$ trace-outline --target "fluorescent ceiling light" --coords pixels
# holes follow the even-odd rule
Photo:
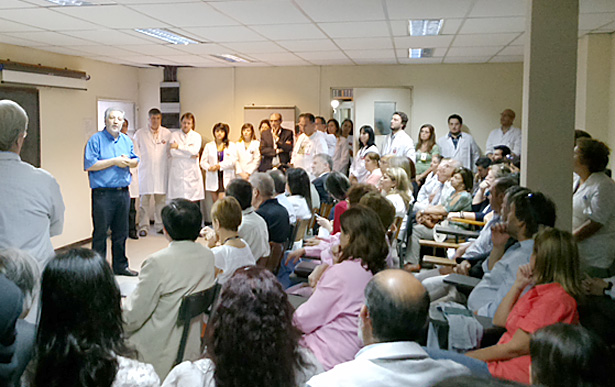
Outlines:
[[[167,31],[163,29],[157,29],[135,29],[135,31],[173,44],[181,44],[185,45],[192,44],[198,44],[199,42],[183,36]]]
[[[49,2],[62,6],[74,6],[89,5],[93,5],[93,4],[86,1],[74,0],[46,0]]]
[[[433,53],[433,48],[410,48],[409,51],[409,58],[415,59],[422,58],[427,58],[432,57]]]
[[[441,30],[443,23],[443,19],[428,19],[426,20],[409,20],[409,32],[411,36],[434,36],[439,34]]]
[[[211,55],[214,57],[228,62],[235,63],[251,63],[250,61],[244,58],[235,55],[227,54],[219,54],[215,55]]]

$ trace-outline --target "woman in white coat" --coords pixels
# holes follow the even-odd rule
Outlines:
[[[237,174],[247,181],[250,176],[257,168],[260,162],[260,141],[257,140],[253,125],[248,122],[241,127],[241,139],[236,144],[238,157],[237,170]]]
[[[167,195],[167,200],[182,198],[195,202],[204,199],[204,193],[203,178],[199,166],[199,152],[201,147],[202,139],[200,134],[194,131],[195,125],[195,116],[191,113],[185,113],[181,118],[181,131],[172,132],[170,143],[170,164]]]
[[[237,159],[236,145],[230,142],[228,137],[230,129],[228,124],[224,123],[216,123],[212,130],[214,137],[214,141],[207,143],[204,149],[201,160],[201,168],[206,171],[206,177],[205,188],[211,195],[214,202],[223,197],[226,185],[235,177],[235,171]]]

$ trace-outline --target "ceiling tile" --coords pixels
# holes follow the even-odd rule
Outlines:
[[[297,4],[308,14],[313,21],[321,22],[367,21],[382,20],[386,20],[383,7],[381,1],[365,0],[297,0]]]
[[[266,37],[273,40],[295,40],[318,39],[327,38],[314,24],[284,24],[282,25],[272,25],[252,26],[253,29]]]
[[[444,57],[448,49],[449,48],[443,47],[439,48],[434,48],[432,53],[432,57]],[[397,49],[396,51],[398,59],[399,58],[408,58],[409,54],[409,52],[408,48],[404,48],[406,49]]]
[[[615,3],[611,0],[580,0],[579,3],[579,13],[592,13],[611,12],[615,12]]]
[[[70,36],[58,33],[52,32],[46,31],[48,32],[31,32],[9,33],[5,34],[8,35],[13,36],[30,40],[45,44],[46,45],[87,45],[93,43],[88,41]]]
[[[92,24],[92,23],[74,18],[55,11],[49,8],[38,8],[34,9],[23,9],[3,10],[1,16],[12,21],[34,26],[42,29],[55,30],[83,30],[99,28],[100,27]]]
[[[30,8],[35,7],[35,5],[23,1],[17,0],[2,0],[2,2],[0,2],[0,9],[22,8]]]
[[[485,46],[507,45],[517,38],[519,34],[517,33],[507,33],[503,34],[482,34],[460,35],[456,36],[452,44],[452,47]]]
[[[524,52],[524,46],[520,45],[516,45],[518,46],[510,46],[506,47],[501,51],[498,54],[498,56],[504,55],[507,56],[522,56],[523,58]]]
[[[164,61],[160,58],[152,56],[142,55],[137,55],[133,56],[125,56],[124,58],[129,61],[132,62],[144,64],[165,64],[163,63],[167,61]]]
[[[309,40],[296,40],[286,41],[278,40],[277,43],[289,50],[295,52],[318,51],[338,50],[338,47],[329,39],[311,39]]]
[[[354,22],[332,23],[319,23],[319,25],[329,37],[336,38],[349,38],[372,37],[385,37],[390,36],[387,22],[383,21],[374,21],[372,22]]]
[[[185,55],[187,52],[176,49],[177,45],[165,44],[137,44],[135,45],[119,45],[115,47],[117,47],[132,52],[132,56],[135,53],[146,55],[158,56],[163,55]]]
[[[86,31],[70,31],[62,32],[66,35],[69,35],[78,38],[82,38],[90,41],[108,45],[144,44],[154,41],[158,42],[158,40],[142,34],[139,34],[133,31],[123,31],[107,29],[98,29],[100,30]]]
[[[477,19],[467,18],[460,31],[460,34],[473,34],[496,33],[523,32],[525,31],[525,17],[511,17],[509,18],[491,18]]]
[[[41,29],[32,26],[14,22],[9,20],[4,19],[0,19],[0,33],[5,32],[11,32],[34,31],[42,31]]]
[[[80,45],[76,46],[72,45],[68,45],[66,48],[86,53],[87,56],[110,56],[119,57],[129,55],[135,55],[135,52],[128,50],[122,48],[117,46],[94,45]]]
[[[200,55],[219,54],[228,51],[227,48],[217,44],[209,43],[204,44],[190,45],[177,45],[176,49],[185,53]]]
[[[243,43],[241,42],[239,43],[227,43],[224,45],[232,50],[239,52],[250,53],[283,53],[287,52],[287,50],[274,43],[270,42],[247,42]]]
[[[473,0],[440,0],[436,1],[414,0],[386,0],[386,4],[390,20],[413,19],[426,19],[455,18],[461,18],[466,16],[470,9]]]
[[[521,16],[525,17],[526,13],[527,4],[526,0],[478,0],[475,4],[469,16],[470,17],[500,17]]]
[[[500,46],[495,46],[491,47],[472,47],[454,48],[450,48],[447,53],[447,57],[457,56],[462,57],[466,57],[493,56],[503,48]]]
[[[458,31],[464,20],[465,19],[458,19],[450,18],[448,19],[444,19],[443,26],[441,32],[442,35],[448,35],[457,34]]]
[[[196,37],[207,41],[216,42],[238,42],[259,41],[263,41],[264,38],[250,29],[244,26],[230,26],[226,27],[196,27],[184,28],[184,30],[192,34]]]
[[[599,28],[595,30],[596,32],[611,33],[615,31],[615,22],[608,24]]]
[[[615,21],[615,13],[602,13],[600,14],[583,14],[579,15],[579,30],[591,30],[596,29],[603,26]]]
[[[271,61],[266,62],[273,66],[308,66],[312,64],[308,62],[297,58],[297,60],[289,61],[280,60],[272,61]]]
[[[369,38],[347,39],[335,39],[335,43],[341,48],[345,50],[355,50],[363,49],[367,50],[374,49],[380,49],[393,48],[393,44],[391,38],[387,37],[385,38]]]
[[[392,48],[387,50],[345,50],[345,52],[350,58],[355,59],[376,59],[380,58],[385,59],[392,59],[396,58],[395,52]]]
[[[494,57],[488,62],[493,63],[503,63],[510,62],[508,63],[519,62],[523,62],[524,60],[524,56],[522,55],[498,55]]]
[[[292,2],[286,1],[229,1],[211,2],[210,4],[217,9],[246,25],[264,25],[279,24],[302,23],[309,23],[310,21]]]
[[[264,53],[259,53],[257,54],[251,54],[251,57],[258,59],[259,61],[272,62],[291,61],[289,62],[296,61],[303,61],[295,55],[291,53],[272,53],[268,54]]]
[[[451,43],[454,37],[450,35],[448,36],[434,36],[414,37],[410,36],[404,37],[394,37],[395,45],[398,48],[419,48],[442,47],[448,47]]]
[[[344,65],[351,65],[355,64],[349,59],[314,59],[315,60],[310,60],[311,63],[315,65],[323,66]]]
[[[89,59],[90,59],[102,62],[116,64],[124,65],[136,67],[148,67],[145,65],[140,63],[136,63],[128,60],[122,57],[122,58],[109,57],[103,56],[85,56]]]
[[[77,57],[86,55],[85,51],[81,51],[64,47],[54,46],[48,45],[44,47],[39,48],[45,51],[57,53],[65,55],[76,56],[78,56]]]
[[[347,56],[340,51],[321,51],[319,52],[309,52],[297,53],[296,55],[304,59],[309,61],[324,60],[338,60],[347,59]]]
[[[393,64],[398,64],[397,60],[394,58],[390,59],[372,58],[356,58],[358,59],[353,58],[353,61],[358,65],[372,65]]]
[[[3,34],[0,34],[0,43],[10,44],[20,46],[29,47],[44,46],[44,44],[36,41],[21,38],[20,35],[12,36],[7,35]]]
[[[398,59],[399,63],[404,64],[438,64],[442,63],[443,58],[439,57],[437,58],[422,58],[418,59],[410,58],[400,58]]]
[[[443,63],[485,63],[492,57],[488,56],[464,57],[450,57],[448,56],[444,58]]]
[[[125,29],[136,28],[159,28],[169,26],[165,22],[151,18],[136,11],[121,5],[109,5],[105,6],[77,7],[67,7],[59,8],[58,11],[67,15],[73,16],[87,21],[111,28],[121,28]]]
[[[130,8],[143,14],[177,27],[204,26],[218,26],[239,25],[237,22],[219,12],[211,6],[202,2],[192,3],[169,2],[168,4],[151,4],[130,6]]]

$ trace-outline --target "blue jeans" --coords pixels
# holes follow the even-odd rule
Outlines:
[[[277,276],[278,281],[282,284],[284,290],[294,285],[301,281],[294,281],[290,277],[300,260],[296,263],[290,262],[286,265],[286,261],[290,252],[291,251],[286,251],[283,257],[278,271]]]
[[[115,272],[125,270],[128,266],[128,261],[125,254],[125,246],[128,235],[128,231],[130,198],[127,187],[125,188],[100,188],[92,190],[92,214],[93,224],[92,249],[97,252],[106,260],[107,238],[107,232],[111,228],[112,252],[112,267]]]
[[[487,364],[481,360],[475,359],[459,353],[451,351],[433,348],[422,347],[428,354],[430,358],[437,360],[442,359],[451,360],[467,367],[471,372],[474,376],[485,377],[490,378],[491,376]]]

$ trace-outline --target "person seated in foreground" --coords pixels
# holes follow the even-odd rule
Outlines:
[[[324,371],[312,352],[298,344],[302,334],[292,323],[293,308],[289,302],[286,294],[272,274],[263,268],[253,266],[238,268],[222,288],[217,308],[209,321],[205,336],[206,346],[204,357],[200,360],[193,362],[186,361],[176,366],[169,374],[163,383],[164,387],[262,386],[303,386],[309,378]]]
[[[89,249],[77,248],[56,256],[47,264],[42,275],[41,294],[41,311],[36,346],[35,357],[26,371],[25,386],[110,387],[156,387],[160,385],[160,380],[152,365],[142,363],[131,358],[134,354],[125,343],[122,322],[121,295],[110,266],[99,254]]]
[[[348,178],[340,172],[333,172],[329,174],[325,183],[325,187],[328,194],[336,203],[333,209],[333,221],[331,221],[322,217],[318,217],[317,220],[318,224],[332,234],[340,233],[339,217],[348,209],[349,205],[347,198],[347,194],[351,186]]]
[[[137,350],[145,361],[152,364],[161,378],[165,377],[172,367],[176,358],[182,334],[182,327],[177,325],[180,306],[184,296],[207,289],[214,285],[215,279],[214,256],[211,250],[196,241],[199,235],[202,218],[198,205],[185,199],[174,199],[161,210],[164,234],[170,242],[167,247],[149,256],[143,263],[136,288],[125,300],[123,304],[124,325],[128,340]],[[199,342],[200,326],[196,319],[191,325],[189,338],[186,345],[185,357],[189,359],[199,358],[200,350]]]
[[[8,279],[2,274],[0,274],[0,300],[2,307],[0,311],[0,386],[13,386],[15,379],[15,368],[12,364],[12,360],[17,354],[17,349],[16,338],[18,334],[16,327],[16,323],[22,312],[23,302],[23,296],[18,286]]]
[[[286,172],[287,181],[286,186],[286,191],[289,195],[287,198],[292,205],[295,213],[297,217],[297,221],[310,219],[312,216],[312,198],[311,189],[312,185],[310,181],[308,173],[304,170],[300,168],[289,168]]]
[[[490,166],[488,169],[487,175],[483,181],[479,184],[478,188],[473,195],[472,204],[472,212],[468,213],[463,212],[461,213],[453,213],[452,216],[466,219],[482,221],[486,215],[490,210],[488,198],[492,186],[496,179],[512,174],[510,168],[504,164],[496,164]]]
[[[33,306],[37,308],[39,304],[37,300],[39,295],[40,285],[40,271],[38,263],[30,254],[23,250],[13,249],[0,249],[0,274],[4,275],[7,279],[19,287],[23,296],[22,311],[15,325],[16,333],[14,344],[14,353],[12,358],[6,354],[8,362],[0,361],[0,386],[3,380],[10,386],[20,386],[19,380],[32,356],[36,333],[36,326],[24,320]],[[7,312],[10,308],[3,301],[2,308]]]
[[[228,184],[225,195],[234,197],[240,204],[242,211],[242,220],[238,230],[239,236],[247,242],[255,259],[257,260],[264,256],[268,256],[270,252],[268,229],[266,221],[257,213],[252,205],[253,191],[252,185],[247,181],[243,179],[234,179]]]
[[[418,280],[411,274],[401,270],[384,270],[375,275],[364,289],[364,303],[361,307],[359,317],[359,334],[364,346],[354,357],[354,359],[336,366],[328,372],[315,376],[307,382],[308,387],[326,386],[368,386],[372,387],[383,386],[389,387],[400,386],[429,386],[447,377],[468,374],[469,370],[464,366],[449,360],[435,360],[430,358],[418,342],[424,339],[428,322],[429,296]]]
[[[288,199],[286,195],[286,177],[282,171],[277,169],[268,170],[266,174],[272,178],[274,186],[274,193],[272,194],[272,198],[277,199],[280,205],[281,205],[287,210],[289,218],[290,224],[296,224],[296,220],[297,220],[293,205],[291,203]],[[256,187],[255,183],[251,181],[252,185]]]
[[[256,209],[256,213],[264,219],[267,225],[269,242],[282,243],[286,242],[289,238],[290,234],[290,227],[294,214],[291,216],[279,199],[274,198],[274,181],[268,173],[256,172],[250,176],[250,182],[253,188],[252,195],[252,206]],[[292,210],[292,205],[288,204]],[[281,173],[278,170],[273,170]]]
[[[237,200],[233,197],[226,197],[215,202],[212,208],[211,213],[212,224],[214,233],[209,232],[206,237],[207,241],[207,245],[211,248],[215,258],[215,264],[218,283],[224,284],[237,268],[244,266],[255,265],[256,261],[252,254],[249,245],[239,236],[238,229],[242,219],[241,208]]]
[[[456,160],[446,159],[442,159],[438,165],[436,170],[435,177],[428,180],[421,187],[417,195],[414,205],[414,210],[418,211],[423,210],[432,205],[438,205],[443,203],[446,198],[450,196],[450,193],[454,191],[449,182],[455,170],[461,166],[460,162]]]
[[[609,368],[612,363],[612,355],[602,341],[582,326],[558,323],[537,330],[531,337],[530,342],[531,370],[531,383],[547,387],[576,387],[580,386],[595,387],[606,387],[612,385],[612,376]]]
[[[488,259],[483,262],[484,277],[469,295],[468,302],[469,309],[479,315],[493,318],[500,303],[511,288],[515,281],[515,275],[519,266],[529,263],[534,243],[533,236],[538,231],[540,226],[554,227],[556,217],[555,204],[540,192],[528,192],[520,191],[513,198],[505,222],[492,226],[492,236],[493,248]],[[510,237],[518,241],[506,250],[507,243]]]
[[[357,336],[358,319],[363,289],[373,275],[386,267],[385,259],[388,252],[384,227],[375,212],[369,208],[357,207],[347,210],[341,217],[341,230],[339,250],[334,258],[334,264],[323,273],[311,297],[297,309],[294,315],[294,322],[304,334],[302,343],[310,349],[327,370],[340,363],[351,360],[361,346]]]

